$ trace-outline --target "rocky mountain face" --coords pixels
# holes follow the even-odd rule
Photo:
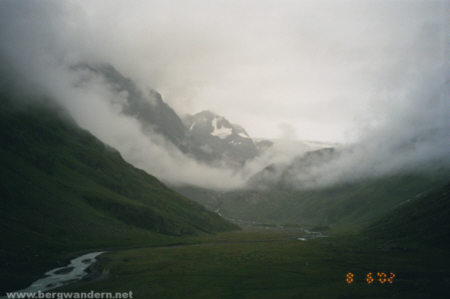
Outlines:
[[[122,95],[121,107],[124,114],[136,118],[142,126],[144,132],[148,134],[155,132],[163,136],[185,153],[188,147],[186,136],[187,131],[183,123],[174,110],[166,103],[162,100],[162,96],[156,91],[151,88],[147,94],[142,92],[132,80],[124,76],[116,69],[111,65],[107,64],[93,65],[83,64],[75,67],[75,69],[91,72],[98,76],[102,77],[116,93]]]
[[[259,189],[276,188],[291,189],[294,185],[293,178],[300,173],[307,173],[314,168],[325,164],[338,157],[339,151],[330,147],[320,149],[306,152],[305,154],[298,156],[288,163],[272,163],[254,175],[249,179],[247,184],[250,188]],[[296,182],[297,186],[298,187],[298,182]]]
[[[251,138],[244,128],[229,121],[225,117],[209,111],[203,111],[193,115],[186,115],[181,117],[167,104],[156,90],[150,89],[144,92],[138,87],[134,81],[126,77],[110,64],[80,64],[73,67],[74,70],[86,75],[86,81],[90,80],[93,75],[99,77],[113,89],[119,99],[110,99],[120,107],[123,114],[135,118],[141,125],[143,132],[149,136],[154,136],[156,132],[185,154],[200,162],[215,166],[225,166],[235,168],[241,167],[248,161],[275,147],[287,147],[295,148],[296,152],[302,153],[294,162],[293,165],[270,165],[249,181],[253,185],[282,180],[279,176],[284,171],[284,177],[289,175],[288,168],[299,168],[302,161],[310,159],[310,155],[303,157],[303,153],[335,145],[323,144],[305,141],[291,141],[287,146],[286,141],[258,139]],[[273,171],[276,167],[277,171]]]
[[[161,95],[153,89],[146,93],[142,92],[132,80],[124,76],[112,66],[107,64],[94,65],[82,64],[73,69],[91,72],[100,77],[113,88],[117,94],[122,95],[120,104],[123,114],[136,118],[142,126],[143,132],[150,135],[156,132],[164,137],[184,153],[199,161],[218,166],[223,165],[235,167],[241,166],[247,161],[257,156],[260,152],[254,142],[242,127],[231,123],[226,119],[209,111],[205,111],[192,115],[184,116],[183,121],[168,104],[164,102]],[[267,143],[263,149],[267,149]]]
[[[241,126],[231,123],[225,118],[210,111],[203,111],[194,115],[186,115],[183,120],[188,130],[189,136],[195,143],[199,145],[203,152],[209,155],[215,160],[220,160],[229,165],[237,166],[241,166],[248,160],[252,159],[258,155],[258,150],[254,142],[245,130]]]

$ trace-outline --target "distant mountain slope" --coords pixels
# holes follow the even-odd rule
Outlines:
[[[394,207],[423,193],[441,187],[447,183],[450,172],[444,168],[432,174],[402,174],[383,177],[375,179],[367,179],[360,182],[337,185],[323,188],[304,190],[297,190],[293,188],[288,188],[284,185],[273,185],[268,188],[261,190],[252,189],[227,192],[219,192],[191,187],[181,187],[176,189],[182,194],[199,202],[213,211],[218,211],[225,217],[265,223],[312,225],[321,225],[330,226],[341,229],[359,230],[389,213]]]
[[[241,166],[246,161],[253,158],[259,153],[253,141],[242,127],[232,124],[222,117],[206,111],[187,117],[183,120],[176,113],[162,98],[158,92],[152,89],[147,93],[142,92],[132,80],[123,75],[110,64],[79,64],[73,68],[74,70],[91,72],[100,77],[119,95],[123,95],[123,101],[119,103],[123,114],[136,118],[143,128],[144,133],[151,134],[155,132],[162,135],[184,153],[200,161],[215,165]],[[85,76],[86,80],[90,80],[89,76]]]
[[[204,152],[211,154],[213,159],[220,160],[232,165],[241,166],[248,160],[254,158],[258,154],[258,150],[255,144],[248,134],[241,126],[231,123],[224,117],[209,111],[203,111],[194,115],[189,115],[184,118],[184,122],[189,129],[189,135],[196,143],[201,145]]]
[[[395,246],[395,243],[402,242],[427,245],[431,245],[450,249],[450,183],[442,187],[420,195],[400,205],[394,210],[371,225],[366,231],[371,237],[386,241],[384,246]]]
[[[188,186],[176,188],[179,192],[228,218],[267,223],[331,226],[341,229],[360,229],[390,212],[396,206],[419,195],[428,193],[445,185],[450,177],[450,169],[435,164],[429,165],[427,170],[412,172],[406,172],[372,178],[362,178],[354,182],[340,183],[324,187],[314,187],[314,169],[328,163],[341,155],[341,151],[331,148],[323,148],[318,150],[308,152],[295,158],[289,163],[275,163],[268,166],[250,178],[245,189],[226,192],[219,192]],[[309,181],[304,182],[299,179],[303,174]]]
[[[297,174],[308,173],[311,168],[318,167],[328,163],[339,155],[339,152],[332,148],[326,148],[310,151],[303,154],[300,154],[294,158],[288,163],[274,163],[267,166],[262,170],[250,177],[247,183],[249,189],[271,189],[275,188],[282,189],[291,189],[294,187],[300,187],[298,182],[295,178]]]
[[[154,131],[162,135],[171,142],[185,152],[189,149],[186,138],[187,131],[183,123],[174,110],[166,103],[162,100],[162,96],[156,91],[152,89],[145,95],[131,79],[124,76],[115,68],[109,64],[80,64],[73,68],[76,70],[88,70],[103,78],[118,94],[123,93],[125,102],[122,105],[122,112],[129,116],[135,117],[141,124],[145,132]]]
[[[31,276],[44,270],[56,255],[83,249],[116,246],[130,246],[143,243],[150,244],[164,238],[162,234],[175,236],[203,232],[210,233],[238,229],[234,225],[170,189],[155,178],[125,162],[117,151],[104,144],[88,132],[80,128],[57,108],[11,108],[2,98],[0,110],[0,134],[1,138],[0,157],[0,231],[1,235],[0,260],[2,267],[0,273],[1,287],[11,289],[25,286],[18,284],[27,276]]]

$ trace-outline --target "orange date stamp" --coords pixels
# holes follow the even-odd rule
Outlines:
[[[392,272],[387,273],[383,272],[376,272],[376,274],[369,272],[370,273],[366,273],[364,277],[364,281],[369,285],[374,284],[372,283],[379,284],[393,284],[396,274]],[[348,272],[345,276],[345,282],[350,285],[351,284],[355,282],[355,274],[351,272]]]

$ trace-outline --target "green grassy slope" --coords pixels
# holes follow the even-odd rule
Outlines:
[[[406,244],[418,244],[450,249],[450,183],[443,187],[424,194],[399,206],[394,210],[374,223],[365,230],[371,237],[385,242],[387,246],[395,246],[399,243]]]
[[[101,257],[99,267],[110,274],[108,279],[75,284],[62,289],[69,291],[112,290],[117,292],[131,290],[135,298],[365,298],[447,298],[450,281],[449,229],[450,225],[450,184],[419,195],[399,205],[364,230],[353,234],[341,234],[304,242],[295,240],[295,229],[266,229],[219,234],[214,236],[194,239],[196,246],[189,245],[159,248],[142,248],[109,253]],[[344,278],[350,271],[354,276],[354,281],[349,285]],[[378,272],[386,273],[392,283],[379,279]],[[367,279],[370,272],[374,280],[369,284]]]
[[[448,278],[450,260],[446,251],[435,249],[406,250],[393,249],[388,251],[378,246],[376,241],[371,243],[361,242],[359,236],[321,238],[305,242],[294,240],[287,231],[265,230],[257,232],[242,231],[215,235],[201,240],[194,246],[190,245],[159,248],[141,248],[107,253],[100,257],[99,270],[111,273],[107,279],[75,284],[64,288],[63,291],[101,291],[108,290],[116,292],[133,291],[134,298],[308,298],[446,298],[450,285]],[[371,285],[366,282],[366,275],[371,272],[394,272],[397,276],[392,284],[387,283],[381,284],[374,273],[375,280]],[[353,284],[347,284],[345,280],[347,272],[351,272],[355,275]]]
[[[220,209],[221,214],[226,217],[268,223],[314,225],[329,225],[341,229],[359,229],[369,224],[390,211],[396,206],[423,193],[440,187],[447,183],[449,171],[445,169],[437,169],[433,175],[417,174],[404,174],[367,180],[357,183],[347,184],[312,190],[296,190],[284,188],[272,188],[266,191],[248,190],[220,193],[192,187],[182,187],[177,190],[188,197],[196,200],[211,210]]]
[[[1,138],[0,157],[0,231],[1,235],[0,258],[0,291],[21,288],[37,274],[41,274],[49,265],[69,252],[94,248],[118,246],[134,246],[176,242],[175,236],[233,230],[236,226],[168,188],[154,177],[132,166],[123,160],[117,151],[105,145],[88,132],[82,129],[56,108],[14,108],[2,102],[0,110],[0,134]]]

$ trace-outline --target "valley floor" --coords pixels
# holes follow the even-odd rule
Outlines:
[[[241,231],[201,237],[180,239],[180,244],[167,246],[114,250],[100,256],[96,271],[103,274],[95,279],[65,287],[60,291],[84,291],[133,292],[135,298],[445,298],[450,286],[450,257],[447,251],[429,248],[412,247],[406,248],[389,244],[378,244],[361,235],[345,236],[338,235],[306,241],[297,240],[299,230],[294,228],[248,228]],[[377,276],[378,272],[387,273],[387,277],[392,276],[391,272],[396,275],[391,284],[387,281],[381,284]],[[352,272],[354,281],[349,285],[346,281],[346,274]],[[372,273],[375,282],[368,284],[366,280],[368,273]]]

